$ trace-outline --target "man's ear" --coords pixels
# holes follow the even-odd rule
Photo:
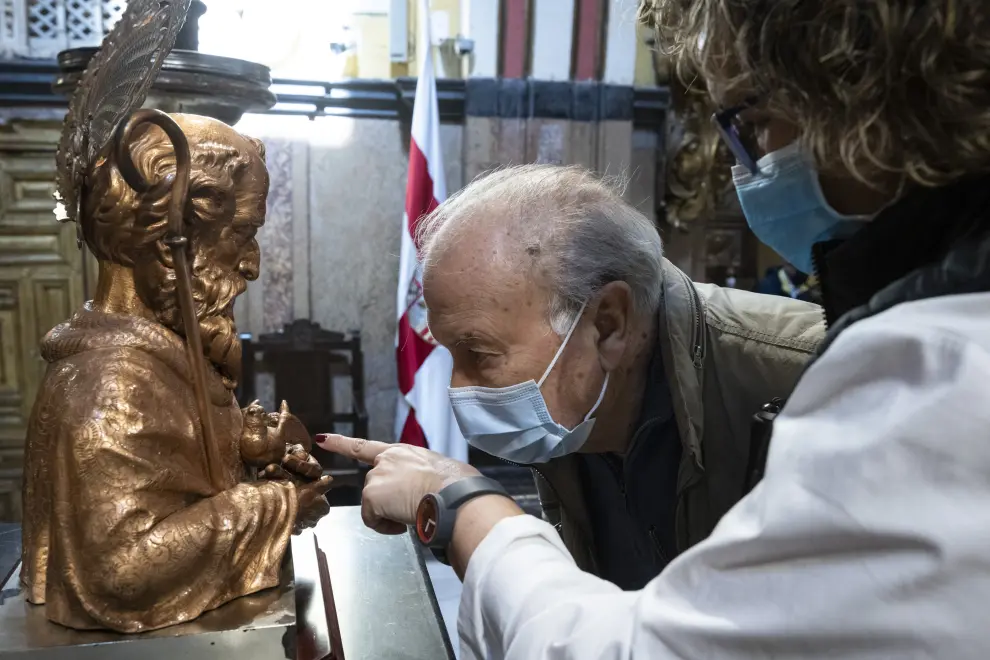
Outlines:
[[[633,299],[631,290],[627,282],[615,281],[607,284],[601,289],[593,310],[595,327],[598,332],[597,345],[603,368],[610,372],[618,367],[629,345],[633,313]]]

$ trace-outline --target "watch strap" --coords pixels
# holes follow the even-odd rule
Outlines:
[[[450,562],[447,556],[446,552],[446,548],[430,547],[430,550],[436,560],[445,565],[450,565]]]
[[[436,495],[446,509],[453,511],[471,499],[485,495],[494,494],[510,497],[504,487],[497,480],[484,476],[475,476],[466,478],[456,481],[440,490]]]
[[[442,563],[449,565],[446,550],[452,539],[454,525],[456,520],[456,509],[476,497],[492,494],[496,494],[512,499],[503,486],[496,480],[482,476],[477,476],[459,480],[445,487],[433,496],[439,505],[437,531],[429,547],[436,559]]]

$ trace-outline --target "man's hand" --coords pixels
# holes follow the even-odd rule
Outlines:
[[[407,525],[414,524],[418,506],[423,496],[464,478],[481,474],[473,467],[425,449],[404,444],[392,444],[331,434],[317,436],[317,444],[325,450],[374,466],[367,475],[362,495],[362,518],[367,526],[381,533],[392,534],[405,532]]]

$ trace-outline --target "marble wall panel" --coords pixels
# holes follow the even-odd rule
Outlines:
[[[309,148],[306,140],[287,134],[280,118],[256,117],[237,128],[244,132],[264,140],[270,181],[266,221],[257,236],[262,256],[260,278],[249,284],[247,293],[238,299],[235,309],[239,332],[255,335],[278,330],[299,316],[299,308],[308,306],[308,273],[306,260],[298,258],[298,245],[308,239],[308,211],[305,205],[300,206],[297,192],[302,174],[302,192],[306,192],[306,154]],[[267,409],[274,409],[274,382],[270,373],[258,373],[255,384],[256,396]]]
[[[655,131],[635,130],[632,136],[632,148],[626,193],[626,199],[651,220],[656,223],[656,214],[655,193],[658,183],[657,160],[658,136]]]
[[[270,183],[266,222],[257,235],[262,254],[260,278],[256,281],[249,283],[247,293],[238,298],[235,309],[239,332],[256,335],[277,330],[295,318],[308,317],[308,160],[309,140],[303,131],[306,127],[293,120],[298,118],[248,115],[237,126],[238,130],[263,140],[266,146],[266,160],[269,171]]]
[[[271,182],[268,199],[267,219],[257,236],[264,260],[261,272],[263,315],[262,333],[276,331],[292,320],[294,315],[293,250],[294,243],[293,228],[293,143],[286,139],[266,139],[268,169]]]
[[[632,155],[632,145],[633,125],[631,121],[604,120],[597,124],[597,171],[604,175],[624,177],[629,175]]]
[[[463,131],[464,149],[463,155],[464,179],[465,185],[481,175],[499,166],[498,157],[499,130],[501,119],[488,117],[476,117],[468,115],[465,119]]]
[[[361,331],[365,360],[366,396],[372,438],[392,440],[397,392],[395,350],[397,273],[408,158],[403,131],[409,129],[394,121],[361,119],[327,118],[316,123],[320,129],[349,135],[349,139],[329,142],[313,137],[309,151],[310,267],[311,318],[328,329]],[[463,169],[461,156],[463,127],[443,125],[441,133],[448,192],[454,192],[462,185]]]

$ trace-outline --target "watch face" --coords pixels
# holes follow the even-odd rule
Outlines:
[[[421,543],[428,546],[433,540],[437,532],[439,521],[440,508],[437,500],[431,493],[422,499],[417,510],[416,523],[416,529],[417,535]]]

